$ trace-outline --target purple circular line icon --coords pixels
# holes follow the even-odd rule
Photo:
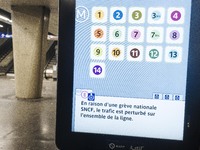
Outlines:
[[[131,37],[134,39],[139,39],[141,36],[141,32],[138,30],[136,29],[131,32]]]
[[[81,93],[81,97],[85,99],[88,97],[88,92],[86,91],[82,91]]]
[[[181,15],[180,11],[175,10],[175,12],[174,10],[171,14],[171,19],[174,21],[179,21],[181,19]]]
[[[172,40],[176,40],[180,38],[180,34],[179,31],[175,30],[174,30],[170,32],[170,37]]]
[[[102,72],[102,67],[98,65],[97,65],[93,67],[93,73],[96,75],[100,75]]]

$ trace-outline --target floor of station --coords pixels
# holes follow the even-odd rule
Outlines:
[[[56,109],[56,81],[50,80],[45,80],[44,78],[43,85],[43,91],[42,98],[37,100],[17,100],[15,97],[15,82],[14,77],[0,77],[0,150],[56,150],[55,139],[55,131]]]

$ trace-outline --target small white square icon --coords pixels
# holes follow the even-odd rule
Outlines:
[[[167,12],[168,16],[167,14],[167,20],[168,24],[183,24],[185,21],[185,9],[184,8],[180,8],[172,7],[168,9],[168,14]]]
[[[164,35],[164,31],[163,27],[148,27],[147,30],[147,42],[150,43],[163,43]]]
[[[182,44],[183,42],[184,32],[182,27],[168,27],[166,33],[166,43],[171,44]]]
[[[171,46],[167,46],[169,47],[166,47],[165,52],[165,62],[170,63],[181,63],[182,61],[182,47]]]
[[[111,28],[110,26],[109,37],[110,42],[124,42],[125,38],[126,31],[125,27],[121,26],[112,26]]]

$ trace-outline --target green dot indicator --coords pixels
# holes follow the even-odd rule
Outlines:
[[[154,40],[156,40],[160,38],[160,32],[156,30],[153,30],[151,33],[151,38]]]
[[[150,58],[155,59],[159,57],[159,51],[157,49],[153,49],[149,51],[149,54]]]
[[[120,38],[122,34],[120,30],[117,29],[113,31],[113,37],[119,39]]]
[[[102,48],[98,47],[94,49],[94,55],[98,57],[102,56],[103,51]]]
[[[142,12],[138,10],[134,11],[132,14],[132,18],[135,20],[140,20],[142,17]]]

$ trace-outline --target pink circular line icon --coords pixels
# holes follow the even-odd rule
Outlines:
[[[88,92],[86,91],[82,91],[81,93],[81,97],[85,99],[88,97]]]
[[[179,21],[180,20],[182,15],[181,15],[180,11],[175,10],[175,12],[174,10],[171,14],[171,19],[174,21]]]

